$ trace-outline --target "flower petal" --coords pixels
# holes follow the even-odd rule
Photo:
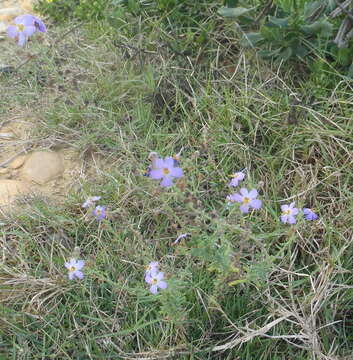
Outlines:
[[[83,260],[79,260],[76,262],[76,266],[77,270],[81,270],[85,265],[85,261]]]
[[[288,223],[291,224],[295,224],[296,222],[296,218],[294,216],[290,215],[288,217]]]
[[[23,29],[24,34],[28,37],[32,36],[35,32],[36,31],[36,27],[33,25],[27,25],[29,26],[25,26],[24,31]]]
[[[151,284],[153,279],[150,272],[148,272],[150,271],[146,272],[145,278],[145,282]]]
[[[295,206],[295,202],[291,202],[289,206],[290,208],[294,208]]]
[[[240,211],[243,213],[248,213],[249,211],[249,204],[244,204],[240,206]]]
[[[40,18],[34,17],[34,24],[36,28],[37,30],[38,28],[38,31],[42,32],[46,32],[46,28],[45,24],[39,19]]]
[[[174,167],[174,158],[172,157],[167,157],[164,159],[164,163],[165,167],[169,168],[169,169],[173,167]]]
[[[26,43],[27,39],[25,35],[21,32],[19,32],[18,35],[18,45],[22,47]]]
[[[153,158],[152,161],[152,168],[153,170],[160,169],[164,167],[165,167],[164,160],[159,158]]]
[[[168,286],[167,282],[163,281],[161,281],[158,283],[158,287],[162,289],[166,289]]]
[[[258,199],[254,199],[250,201],[250,206],[254,208],[255,209],[260,209],[262,205],[262,201]]]
[[[183,170],[181,168],[177,167],[173,168],[171,168],[170,171],[170,175],[176,178],[179,178],[183,176]]]
[[[248,194],[248,197],[251,199],[255,199],[258,195],[258,191],[256,189],[252,189]]]
[[[73,280],[74,278],[74,272],[69,272],[68,275],[69,280]]]
[[[84,273],[78,270],[77,269],[74,273],[73,271],[74,276],[81,280],[84,278]]]
[[[161,169],[154,169],[154,170],[152,169],[149,174],[150,178],[157,180],[158,180],[164,177],[163,170]]]
[[[10,38],[14,38],[18,35],[18,31],[16,27],[14,26],[9,26],[7,29],[7,34]]]
[[[26,26],[29,25],[34,25],[35,18],[34,16],[29,14],[24,14],[26,15],[21,15],[15,18],[15,20],[14,20],[16,24],[22,24]]]
[[[288,210],[289,206],[287,205],[281,205],[281,211],[283,212]]]
[[[158,292],[158,286],[156,285],[152,285],[150,288],[150,292],[153,294],[157,294]]]
[[[237,187],[239,183],[239,179],[235,178],[232,178],[230,182],[229,181],[229,186],[233,187]]]
[[[164,278],[164,272],[159,272],[159,273],[155,275],[155,278],[160,281],[161,280]]]
[[[287,223],[288,221],[288,215],[281,215],[280,218],[282,222],[283,223]]]
[[[160,184],[160,186],[165,187],[169,187],[173,185],[173,183],[172,178],[168,177],[164,177]]]
[[[241,194],[235,193],[234,194],[230,194],[232,195],[227,196],[227,200],[229,200],[233,202],[237,202],[242,203],[243,199],[243,196],[239,195]]]
[[[240,192],[244,197],[249,197],[249,194],[247,189],[246,188],[242,188],[241,187]]]
[[[297,215],[299,212],[297,208],[292,208],[291,216],[292,215]]]

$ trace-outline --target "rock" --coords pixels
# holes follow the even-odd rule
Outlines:
[[[0,64],[0,73],[6,74],[13,73],[15,70],[16,69],[12,66],[8,65]]]
[[[22,173],[23,177],[28,180],[42,185],[55,178],[59,176],[63,173],[64,169],[63,161],[61,155],[54,152],[43,151],[39,151],[31,154],[25,164],[23,168]]]
[[[5,206],[10,204],[15,200],[17,196],[22,195],[29,192],[29,188],[27,184],[21,181],[11,180],[0,180],[0,206]]]
[[[21,167],[24,163],[26,159],[26,156],[19,156],[15,158],[15,159],[7,166],[12,169],[17,169]]]
[[[10,8],[4,8],[0,9],[0,20],[3,21],[8,22],[10,21],[17,16],[23,14],[23,10],[19,7],[12,7]]]
[[[0,168],[0,175],[2,175],[8,173],[9,169],[5,168]]]
[[[11,139],[15,137],[13,133],[9,132],[9,133],[0,132],[0,138],[3,139]],[[0,72],[2,72],[1,63],[0,65]]]
[[[6,33],[7,27],[8,27],[5,23],[0,21],[0,33]]]

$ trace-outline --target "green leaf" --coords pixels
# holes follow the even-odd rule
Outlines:
[[[293,54],[292,48],[288,47],[281,51],[278,55],[278,59],[284,61],[284,62],[288,60]]]
[[[225,17],[238,17],[243,15],[247,13],[253,9],[254,8],[248,9],[250,8],[237,7],[235,8],[223,7],[218,10],[218,14]]]
[[[294,48],[292,48],[293,52],[293,55],[297,56],[302,58],[309,54],[309,50],[303,46],[299,45]]]
[[[257,53],[263,58],[266,59],[277,58],[277,57],[281,51],[281,48],[275,50],[269,51],[271,50],[262,50]]]
[[[267,27],[276,27],[283,28],[288,27],[289,23],[289,17],[283,18],[279,18],[271,16],[269,16],[269,23],[266,24]]]
[[[264,40],[263,36],[258,32],[248,32],[250,33],[246,33],[241,41],[241,45],[245,47],[249,47],[250,46],[254,47],[260,42]]]
[[[321,13],[322,12],[323,12],[327,5],[321,0],[315,0],[317,1],[312,1],[304,5],[304,17],[307,18],[315,17]]]
[[[326,20],[319,20],[321,21],[316,21],[313,23],[309,25],[303,25],[300,27],[303,32],[309,35],[314,35],[328,37],[332,34],[332,30],[333,26],[331,23]]]

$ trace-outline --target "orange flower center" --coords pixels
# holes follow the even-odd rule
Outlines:
[[[167,175],[171,172],[170,171],[168,168],[164,168],[163,170],[163,174],[166,175]]]
[[[17,28],[19,32],[23,32],[25,28],[26,27],[22,24],[17,24]]]
[[[245,204],[245,205],[249,203],[250,202],[250,198],[246,197],[244,197],[243,200],[243,204]]]

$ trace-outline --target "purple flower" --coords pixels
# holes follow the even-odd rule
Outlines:
[[[83,279],[84,275],[82,271],[81,271],[85,265],[85,261],[84,260],[80,260],[72,259],[70,261],[65,263],[65,267],[69,270],[68,278],[71,280],[76,279],[74,278]]]
[[[191,235],[191,233],[186,233],[179,235],[176,239],[172,244],[173,245],[179,244],[178,243],[179,241]]]
[[[316,220],[318,219],[318,215],[311,210],[312,209],[307,208],[303,208],[303,212],[306,220],[307,220],[311,221]]]
[[[296,223],[296,219],[295,217],[298,213],[299,212],[297,208],[295,208],[295,202],[293,202],[289,204],[291,205],[282,205],[281,208],[282,214],[280,217],[281,221],[284,223],[294,224]]]
[[[107,217],[106,210],[106,206],[96,206],[96,207],[92,212],[93,214],[99,222],[100,221]]]
[[[236,193],[227,196],[227,200],[231,201],[232,202],[238,202],[242,204],[240,207],[240,211],[243,213],[248,213],[250,208],[259,209],[261,208],[262,204],[261,200],[257,199],[258,193],[256,189],[252,189],[249,193],[246,188],[241,188],[240,190],[240,194]]]
[[[16,25],[7,27],[7,33],[9,37],[18,39],[18,43],[20,46],[24,46],[24,45],[30,36],[31,36],[35,33],[36,29],[34,18],[32,15],[23,15],[16,17],[14,21]]]
[[[175,160],[171,157],[166,157],[163,161],[163,159],[157,157],[152,160],[152,166],[149,172],[149,176],[153,179],[158,180],[163,179],[159,184],[163,187],[169,187],[173,185],[173,178],[179,178],[183,176],[183,170],[179,167],[175,167]]]
[[[243,172],[237,172],[231,175],[232,179],[229,183],[229,186],[233,187],[237,187],[240,181],[242,181],[245,177],[245,173]]]
[[[163,272],[152,271],[154,272],[148,273],[146,274],[145,279],[146,283],[151,284],[150,291],[153,294],[157,294],[158,292],[158,288],[162,289],[166,289],[168,285],[164,280],[163,282],[164,274]]]
[[[159,263],[160,262],[154,261],[152,262],[148,263],[150,264],[146,267],[145,275],[155,273],[158,271]]]
[[[32,16],[34,25],[38,31],[43,32],[43,33],[46,32],[46,27],[44,23],[38,18],[34,16]]]
[[[91,196],[93,197],[88,197],[87,199],[82,205],[83,208],[87,208],[93,206],[95,202],[101,199],[101,197],[99,196]]]

